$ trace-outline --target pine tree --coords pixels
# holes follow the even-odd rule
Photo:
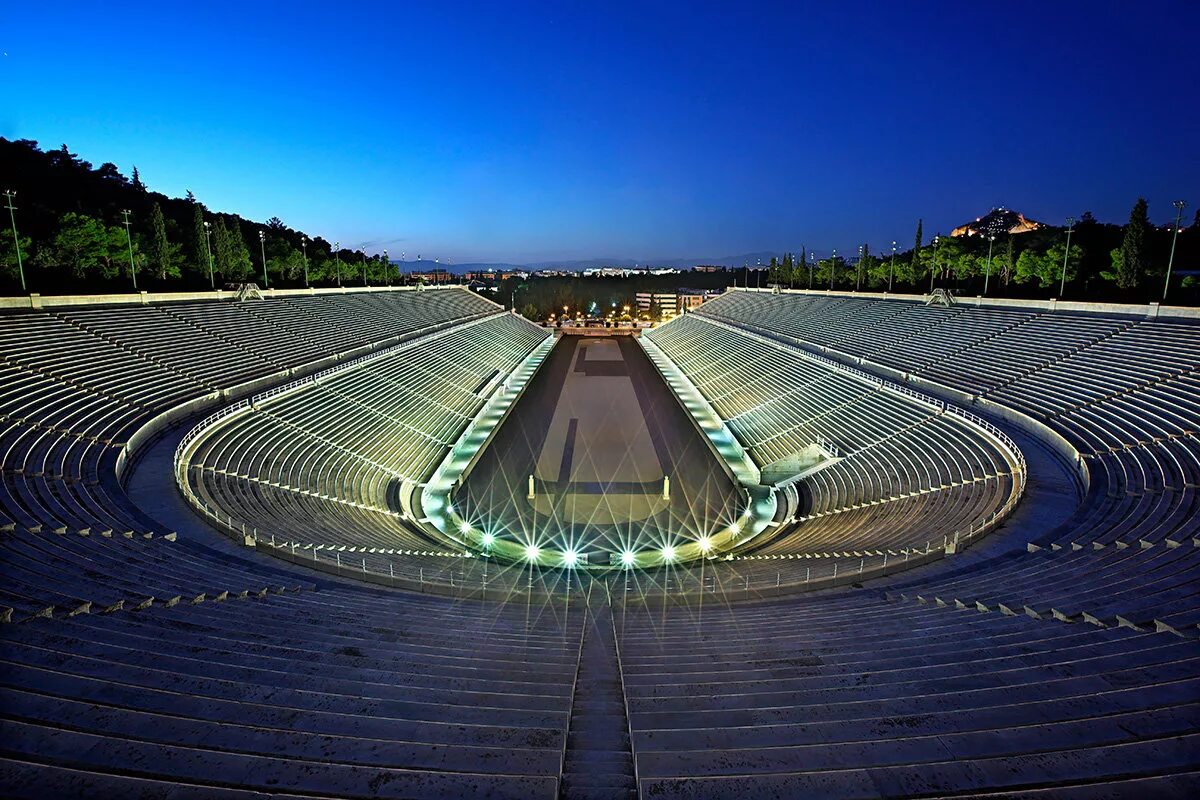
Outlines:
[[[146,189],[145,185],[141,182],[139,171],[135,164],[132,171],[132,186],[136,191],[144,192]]]
[[[915,240],[912,258],[913,274],[915,275],[919,274],[920,258],[923,236],[923,220],[919,218],[916,229]]]
[[[1116,284],[1119,288],[1128,289],[1137,287],[1146,266],[1145,241],[1148,224],[1148,207],[1145,198],[1139,198],[1131,210],[1130,219],[1124,230],[1124,236],[1121,246],[1113,252],[1112,258]]]

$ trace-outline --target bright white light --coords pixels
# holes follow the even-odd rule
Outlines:
[[[635,560],[635,554],[631,551],[626,550],[621,553],[621,561],[624,566],[632,566]]]
[[[464,535],[469,533],[471,529],[470,523],[463,521],[459,527],[460,533],[464,534]]]
[[[578,563],[579,557],[578,553],[573,550],[566,550],[563,554],[563,562],[568,567],[573,567]]]
[[[712,547],[712,543],[710,538],[706,536],[700,538],[697,542],[702,552],[706,553],[710,551]]]
[[[540,553],[540,548],[535,545],[531,544],[526,547],[524,552],[526,559],[532,561],[537,559]]]
[[[482,536],[482,543],[485,547],[489,547],[493,545],[495,541],[495,536],[491,533],[484,533]]]
[[[667,561],[671,561],[675,559],[676,553],[675,547],[671,545],[667,545],[661,551],[663,559]]]

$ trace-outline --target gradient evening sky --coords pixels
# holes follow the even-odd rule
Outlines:
[[[919,215],[929,236],[1002,204],[1052,223],[1089,209],[1102,219],[1123,222],[1136,196],[1148,197],[1153,220],[1167,221],[1174,198],[1200,204],[1200,3],[1190,0],[1143,2],[648,3],[193,3],[5,3],[0,13],[0,135],[68,146],[94,164],[112,160],[127,174],[135,163],[149,187],[176,196],[190,189],[209,207],[261,220],[274,215],[297,228],[348,244],[462,261],[725,256],[754,250],[886,248],[894,238],[907,248]]]

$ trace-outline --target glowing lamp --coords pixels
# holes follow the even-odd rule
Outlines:
[[[540,553],[540,548],[535,545],[531,544],[526,547],[524,553],[527,560],[532,561],[536,560]]]

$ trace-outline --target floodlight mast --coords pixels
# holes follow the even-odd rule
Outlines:
[[[204,221],[206,248],[210,278],[210,287],[215,290],[215,282],[211,244],[212,227],[210,221]]]
[[[10,219],[13,231],[14,243],[17,259],[17,263],[22,293],[27,290],[17,229],[15,222],[15,212],[16,208],[13,204],[13,199],[16,194],[16,190],[6,190],[4,193],[7,198],[8,203],[6,207],[10,212]]]
[[[889,293],[892,291],[894,274],[895,261],[897,249],[897,243],[894,239],[892,242],[892,255],[889,273],[888,289]]]
[[[127,240],[129,252],[130,267],[130,271],[133,287],[135,291],[137,290],[136,271],[133,255],[131,233],[131,223],[129,217],[130,211],[126,209],[121,211],[124,218],[124,223],[127,233]]]
[[[1179,233],[1183,210],[1186,204],[1184,200],[1177,200],[1172,203],[1177,210],[1177,217],[1174,229],[1166,277],[1164,284],[1163,295],[1163,300],[1166,300],[1170,284],[1177,238]]]
[[[1068,226],[1066,231],[1067,235],[1066,244],[1061,275],[1060,286],[1059,299],[1061,299],[1065,290],[1065,285],[1066,273],[1069,255],[1070,241],[1071,235],[1073,231],[1073,225],[1075,221],[1075,217],[1067,217]]]
[[[307,237],[302,235],[301,237],[302,253],[303,262],[305,287],[308,288],[309,284],[308,265],[306,248],[308,239]]]
[[[993,246],[995,239],[995,234],[989,234],[989,246],[988,257],[985,272],[985,283],[983,291],[983,296],[987,295],[990,278],[990,268],[992,261]]]
[[[264,288],[269,288],[269,278],[267,270],[267,265],[265,253],[265,232],[260,230],[259,232],[261,256],[262,257],[264,284]]]

